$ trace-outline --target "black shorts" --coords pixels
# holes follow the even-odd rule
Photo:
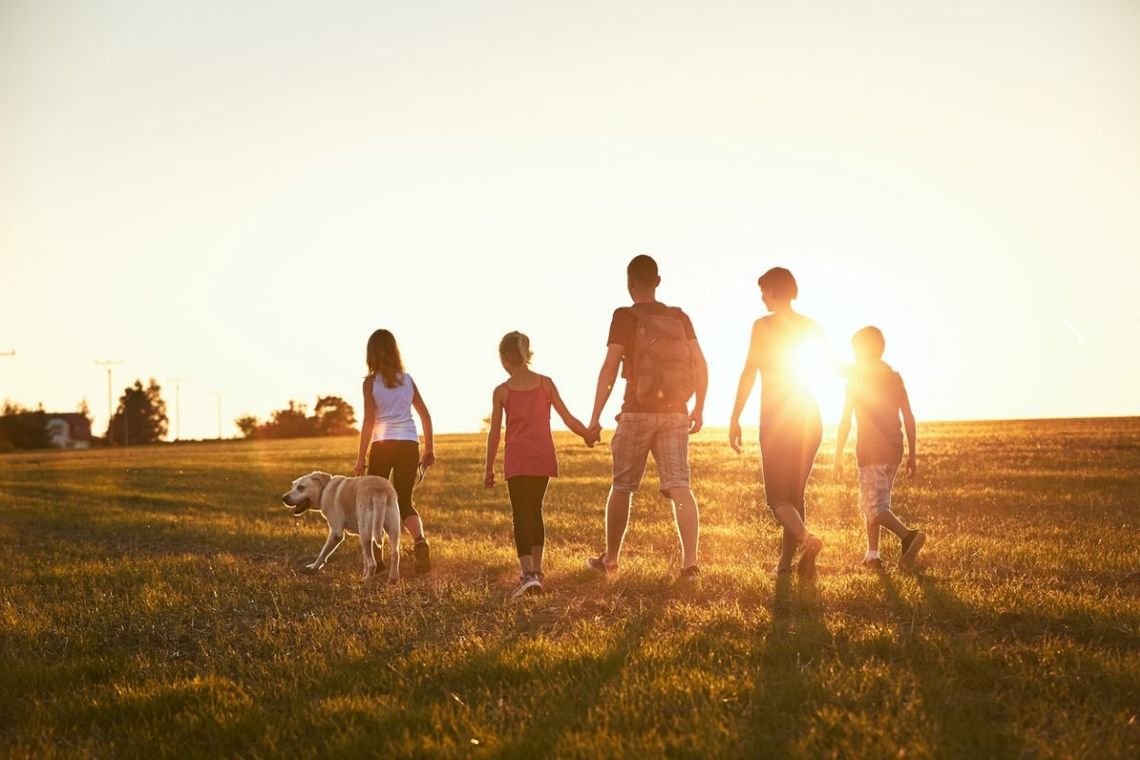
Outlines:
[[[808,418],[798,418],[774,420],[767,425],[761,424],[760,445],[766,503],[773,508],[786,504],[793,506],[804,516],[804,497],[807,483],[822,436],[822,428],[819,418],[814,415]]]
[[[397,493],[400,516],[402,521],[418,514],[413,505],[413,496],[419,462],[419,446],[417,441],[387,440],[372,442],[369,453],[367,473],[389,479]]]

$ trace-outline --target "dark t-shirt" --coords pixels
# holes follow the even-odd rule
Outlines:
[[[856,459],[859,467],[877,464],[899,465],[902,461],[904,440],[900,417],[904,387],[901,376],[887,365],[880,369],[856,369],[850,377],[847,387],[847,400],[854,410],[857,424]]]
[[[675,313],[682,321],[686,337],[691,340],[697,338],[690,319],[680,308],[668,306],[659,302],[632,304],[634,305],[615,309],[609,330],[607,345],[621,345],[623,349],[621,376],[627,380],[621,412],[688,413],[686,405],[659,401],[643,404],[637,401],[632,380],[632,361],[635,349],[637,321],[641,315]]]

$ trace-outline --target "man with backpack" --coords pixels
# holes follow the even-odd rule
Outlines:
[[[606,551],[587,560],[590,567],[601,572],[615,572],[629,517],[632,495],[639,486],[645,470],[648,453],[652,452],[658,470],[660,494],[672,500],[682,551],[681,578],[693,578],[700,574],[697,562],[699,519],[697,502],[691,490],[688,457],[688,436],[701,430],[707,382],[707,365],[689,318],[680,308],[667,306],[656,300],[656,290],[660,283],[656,261],[647,255],[638,255],[627,266],[627,287],[634,305],[615,309],[609,332],[607,354],[599,373],[590,431],[601,431],[600,416],[617,380],[619,368],[626,381],[625,395],[612,441],[613,481],[606,508]],[[694,408],[690,414],[686,403],[695,394]]]

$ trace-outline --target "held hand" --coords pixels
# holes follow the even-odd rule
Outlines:
[[[493,470],[489,470],[485,473],[484,480],[484,488],[490,489],[494,487],[495,483],[495,474]]]
[[[582,437],[583,441],[587,447],[593,448],[600,440],[600,430],[588,429],[586,435]]]
[[[694,409],[690,416],[690,428],[688,432],[691,435],[699,432],[703,426],[703,412],[699,409]]]
[[[587,429],[594,439],[595,443],[601,440],[602,425],[596,420],[591,422]]]
[[[906,466],[906,472],[908,477],[912,478],[916,475],[917,471],[917,465],[916,458],[912,456],[908,458]]]
[[[742,450],[742,431],[739,422],[736,420],[732,420],[730,424],[729,433],[729,443],[732,449],[738,454],[740,454]]]
[[[354,466],[354,475],[358,477],[364,475],[366,471],[365,463],[359,459]]]
[[[426,467],[433,465],[436,461],[433,449],[432,447],[426,447],[421,458],[420,465]]]

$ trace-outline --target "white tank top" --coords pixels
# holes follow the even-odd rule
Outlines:
[[[418,441],[417,429],[412,416],[412,401],[414,393],[413,380],[409,374],[405,373],[399,377],[400,383],[395,389],[386,387],[381,376],[377,374],[373,380],[372,394],[375,404],[375,419],[371,441],[395,440],[408,441]]]

